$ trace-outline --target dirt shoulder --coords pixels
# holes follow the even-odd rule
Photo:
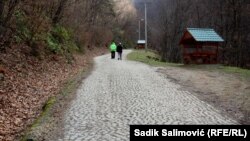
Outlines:
[[[222,114],[225,114],[235,119],[242,124],[250,124],[250,80],[247,78],[240,77],[236,74],[232,74],[221,71],[214,71],[203,69],[194,69],[182,67],[165,67],[163,68],[159,68],[158,71],[159,72],[172,81],[181,85],[183,90],[187,90],[189,91],[203,101],[207,102],[215,107],[220,110]]]

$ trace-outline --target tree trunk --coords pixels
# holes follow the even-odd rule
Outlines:
[[[0,2],[0,27],[2,25],[3,21],[3,14],[4,10],[5,2],[6,1],[2,0]]]
[[[53,22],[53,24],[55,24],[59,23],[60,19],[61,20],[63,13],[64,10],[67,2],[69,1],[67,0],[61,0],[55,14],[52,20]]]

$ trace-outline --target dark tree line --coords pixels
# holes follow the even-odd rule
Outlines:
[[[181,62],[181,49],[179,45],[180,38],[183,34],[184,30],[188,27],[205,28],[213,28],[224,38],[225,42],[221,45],[220,52],[220,57],[221,63],[228,65],[243,67],[250,67],[250,46],[249,48],[250,40],[250,25],[249,27],[250,19],[250,10],[249,6],[250,2],[247,0],[209,0],[211,1],[203,0],[189,0],[185,1],[181,0],[155,0],[150,4],[149,15],[149,22],[148,26],[150,30],[149,41],[152,47],[158,50],[162,56],[162,60],[166,61],[175,62]]]
[[[121,22],[118,21],[125,21],[125,23],[133,23],[134,17],[133,11],[128,12],[120,10],[119,6],[123,1],[123,7],[131,7],[132,5],[129,0],[124,1],[120,0],[0,0],[0,49],[2,51],[13,44],[25,44],[31,47],[33,51],[32,52],[36,54],[40,52],[39,46],[44,46],[42,47],[50,46],[51,49],[55,51],[62,46],[56,46],[57,43],[66,43],[60,40],[65,39],[67,40],[69,33],[74,43],[79,46],[104,46],[114,38],[114,36],[119,36],[122,38],[131,38],[128,36],[124,36],[130,32],[131,25],[126,26]]]

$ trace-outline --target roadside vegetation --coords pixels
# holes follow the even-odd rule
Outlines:
[[[148,51],[144,50],[135,50],[127,56],[128,59],[134,61],[136,61],[148,64],[152,66],[160,67],[171,66],[181,66],[184,64],[170,63],[160,61],[161,59],[159,55],[157,55],[157,53],[151,50]]]
[[[141,62],[152,66],[159,67],[169,67],[167,66],[174,67],[179,67],[187,69],[194,69],[212,71],[218,71],[226,73],[233,74],[237,75],[245,79],[249,79],[250,81],[250,70],[237,67],[226,66],[221,64],[213,65],[186,65],[177,63],[173,63],[165,62],[161,61],[161,57],[154,51],[150,50],[149,51],[143,50],[135,50],[127,56],[129,60]]]

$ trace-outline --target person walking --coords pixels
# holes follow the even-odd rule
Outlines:
[[[119,45],[117,47],[118,56],[118,60],[122,60],[122,56],[123,48],[121,43],[119,43]]]
[[[117,47],[115,43],[116,42],[112,42],[112,44],[110,46],[111,55],[111,59],[115,59],[115,53],[117,49]]]

